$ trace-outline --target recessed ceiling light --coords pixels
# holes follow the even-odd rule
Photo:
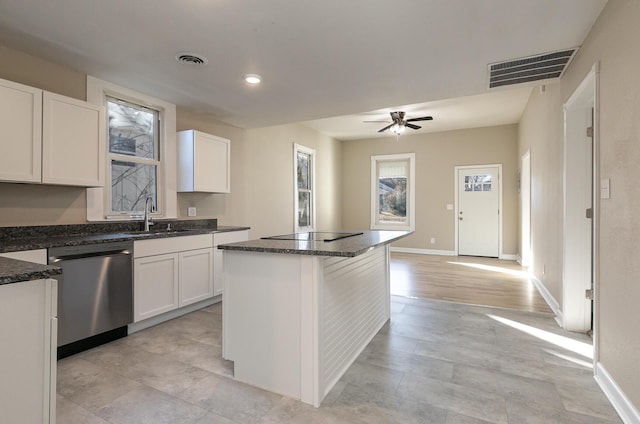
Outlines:
[[[245,74],[243,78],[248,84],[255,85],[260,83],[262,79],[263,78],[259,75],[255,74]]]
[[[199,66],[206,65],[208,62],[207,58],[201,55],[193,53],[187,52],[181,52],[175,55],[175,59],[180,63],[190,65],[194,65]]]

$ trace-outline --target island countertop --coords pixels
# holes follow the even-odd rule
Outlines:
[[[62,269],[55,266],[44,265],[8,258],[0,257],[0,285],[34,280],[51,278],[62,274]]]
[[[331,241],[317,240],[299,240],[266,238],[250,240],[241,242],[219,245],[218,249],[227,250],[286,254],[346,257],[354,257],[367,252],[379,246],[387,244],[400,239],[412,233],[412,231],[363,230],[348,232],[352,233],[356,232],[360,234]],[[346,231],[332,232],[333,233],[347,233]]]

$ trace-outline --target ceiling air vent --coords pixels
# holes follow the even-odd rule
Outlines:
[[[176,55],[175,57],[178,62],[183,64],[200,66],[208,64],[208,60],[203,56],[194,53],[182,52]]]
[[[571,61],[577,52],[578,48],[571,49],[544,54],[502,62],[490,64],[488,65],[489,75],[489,88],[496,88],[504,86],[519,84],[531,83],[536,81],[560,78]]]

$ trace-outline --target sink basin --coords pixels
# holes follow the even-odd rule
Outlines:
[[[151,230],[147,232],[145,231],[139,231],[123,232],[118,234],[123,234],[131,236],[152,236],[164,234],[171,235],[183,233],[187,233],[197,231],[192,229],[180,229],[174,230],[159,229],[155,230]]]

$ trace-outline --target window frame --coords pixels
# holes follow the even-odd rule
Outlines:
[[[316,181],[315,174],[316,167],[315,162],[316,150],[296,143],[294,143],[293,156],[293,176],[294,198],[293,221],[294,219],[294,232],[308,232],[315,231],[316,225],[316,188],[315,183]],[[309,221],[310,225],[306,226],[299,226],[298,212],[299,204],[299,196],[300,190],[298,187],[298,160],[297,162],[298,153],[306,154],[310,156],[309,167],[309,176],[310,180],[309,184],[310,188],[303,191],[310,193],[310,205],[309,209],[310,217]]]
[[[108,115],[107,103],[112,100],[117,103],[128,105],[139,109],[154,112],[156,121],[154,124],[154,158],[147,158],[111,152],[108,141],[106,148],[107,162],[105,188],[105,214],[107,218],[138,218],[144,214],[144,210],[138,211],[114,211],[112,208],[112,161],[119,161],[145,165],[156,166],[156,186],[155,190],[156,194],[153,204],[155,210],[150,214],[155,217],[162,216],[163,211],[160,205],[162,205],[163,190],[161,190],[161,181],[163,173],[163,167],[161,151],[161,147],[164,141],[161,137],[161,113],[159,110],[111,95],[105,93],[105,106]],[[107,122],[107,136],[109,131],[109,126]]]
[[[415,153],[400,153],[402,154],[378,155],[372,155],[371,158],[371,221],[370,226],[372,230],[400,230],[415,231]],[[406,223],[395,224],[387,222],[383,223],[379,223],[379,190],[378,164],[385,162],[394,162],[408,160],[409,169],[407,179],[407,218]]]
[[[157,200],[156,211],[152,216],[167,218],[177,218],[177,187],[175,183],[177,176],[176,125],[176,106],[172,103],[87,75],[87,102],[102,107],[106,117],[106,97],[111,97],[135,104],[158,111],[159,115],[158,137],[160,141],[158,148],[158,158],[161,164],[157,171]],[[105,187],[87,188],[87,221],[124,220],[140,220],[140,213],[110,214],[111,205],[110,201],[111,167],[111,159],[109,151],[109,143],[105,143],[105,162],[106,166]],[[108,126],[106,118],[104,132],[108,137]]]

